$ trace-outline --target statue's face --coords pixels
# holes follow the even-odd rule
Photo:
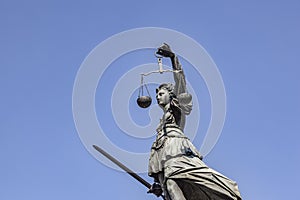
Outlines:
[[[161,88],[163,89],[159,89],[156,95],[157,102],[160,106],[164,106],[163,107],[169,103],[170,103],[170,95],[167,89]]]

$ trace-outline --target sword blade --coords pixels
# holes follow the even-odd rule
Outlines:
[[[95,145],[93,145],[94,149],[96,150],[110,160],[126,172],[149,189],[150,189],[151,185],[150,183],[145,180],[137,174],[124,165],[116,159],[99,147]]]

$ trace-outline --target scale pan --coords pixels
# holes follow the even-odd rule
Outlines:
[[[149,96],[141,96],[137,98],[137,104],[142,108],[146,108],[150,106],[152,101],[152,98]]]

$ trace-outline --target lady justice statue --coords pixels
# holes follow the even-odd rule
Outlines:
[[[175,84],[167,83],[161,84],[156,90],[156,99],[159,106],[164,113],[156,130],[157,134],[156,139],[152,145],[148,168],[148,175],[154,178],[154,183],[151,187],[148,192],[160,197],[163,193],[166,200],[242,200],[236,183],[218,172],[210,168],[202,161],[202,157],[190,140],[184,134],[184,128],[186,119],[186,115],[189,115],[192,109],[192,96],[187,93],[185,76],[181,65],[177,56],[172,51],[168,45],[164,43],[157,51],[156,54],[171,59]]]

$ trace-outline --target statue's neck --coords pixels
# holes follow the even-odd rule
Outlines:
[[[167,104],[163,107],[162,108],[165,114],[169,109],[170,107],[170,103]]]

